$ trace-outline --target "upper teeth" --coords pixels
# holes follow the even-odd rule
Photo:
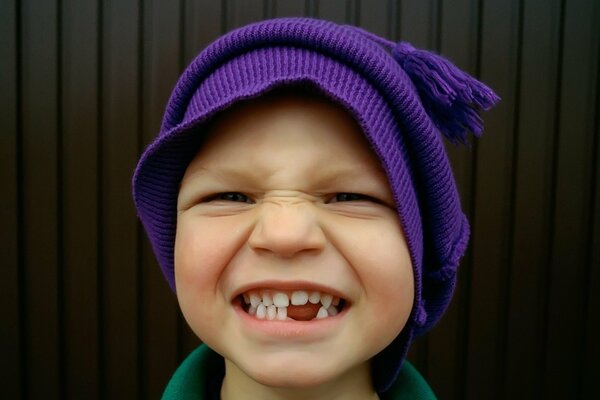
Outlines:
[[[289,298],[287,294],[279,292],[277,292],[273,294],[273,304],[277,307],[287,307],[289,304]]]
[[[340,303],[340,298],[329,294],[323,294],[318,291],[312,291],[296,290],[288,293],[280,291],[270,290],[264,290],[260,291],[251,291],[243,294],[244,301],[249,307],[248,312],[260,319],[276,319],[285,320],[287,317],[287,308],[290,304],[295,305],[304,305],[308,303],[315,304],[321,303],[322,305],[316,317],[317,319],[326,317],[336,315],[338,311],[335,307]]]
[[[302,305],[307,304],[309,297],[308,293],[304,291],[293,291],[291,297],[291,304],[294,305]]]

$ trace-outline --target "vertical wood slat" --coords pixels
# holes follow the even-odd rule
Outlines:
[[[596,57],[595,66],[596,72],[596,84],[595,103],[591,110],[596,110],[595,123],[595,138],[594,155],[595,165],[592,165],[593,171],[593,177],[591,181],[592,194],[591,201],[591,238],[589,242],[587,281],[587,301],[585,305],[585,340],[581,343],[579,351],[583,352],[584,356],[582,367],[580,398],[592,398],[597,392],[597,383],[600,379],[600,343],[597,339],[600,335],[600,313],[596,311],[600,309],[600,172],[600,113],[596,111],[600,109],[600,58]],[[595,34],[596,46],[598,50],[596,54],[600,54],[600,30],[596,30]],[[595,26],[600,26],[600,6],[595,9]]]
[[[586,242],[591,234],[588,223],[591,218],[589,201],[591,197],[589,184],[592,170],[592,153],[595,110],[591,107],[596,99],[593,83],[598,72],[591,67],[597,64],[598,56],[593,34],[594,18],[593,4],[586,1],[570,1],[564,3],[564,30],[561,66],[559,121],[556,155],[556,173],[553,218],[554,224],[549,271],[550,279],[548,305],[548,324],[547,328],[545,378],[543,396],[547,398],[565,398],[573,395],[573,389],[577,388],[584,355],[567,344],[581,343],[584,338],[584,321],[583,308],[586,283],[584,279],[587,247]]]
[[[316,17],[333,21],[340,23],[347,23],[351,22],[350,15],[348,8],[349,2],[348,0],[319,0],[316,6],[317,10]]]
[[[140,274],[141,294],[141,350],[143,357],[140,367],[143,375],[141,398],[159,398],[170,377],[178,364],[178,323],[177,306],[174,295],[166,282],[156,261],[149,242],[144,235],[142,250],[142,264]],[[179,1],[162,0],[147,3],[144,8],[143,39],[143,66],[141,108],[142,142],[147,145],[159,132],[164,107],[180,73],[181,50],[180,39],[181,6]]]
[[[63,217],[64,234],[63,241],[64,314],[65,368],[66,382],[65,397],[93,399],[98,397],[99,390],[98,307],[97,277],[98,231],[98,207],[97,196],[98,190],[97,157],[98,127],[97,81],[98,71],[98,10],[96,1],[62,0],[62,11],[63,41],[62,46],[62,85],[63,169],[62,173],[64,206]]]
[[[307,1],[292,0],[272,0],[266,4],[268,8],[266,17],[271,17],[275,18],[277,17],[300,16],[305,16],[307,11]]]
[[[22,156],[23,198],[23,237],[24,311],[26,319],[22,338],[25,342],[25,396],[33,398],[61,398],[61,366],[59,312],[59,210],[58,131],[58,46],[57,39],[58,25],[57,4],[53,1],[23,1],[22,6],[22,125],[23,152]]]
[[[389,9],[389,2],[386,0],[373,0],[369,1],[361,1],[359,5],[359,26],[381,36],[388,37],[390,32]]]
[[[543,312],[546,276],[546,259],[549,249],[551,181],[552,173],[551,167],[556,95],[556,84],[558,57],[560,2],[534,1],[523,4],[523,36],[521,50],[519,106],[515,135],[516,160],[512,250],[507,339],[505,397],[512,398],[522,396],[526,398],[539,398],[542,379],[543,343],[539,338],[544,336]]]
[[[102,213],[100,241],[102,245],[101,267],[102,271],[101,294],[103,349],[101,362],[103,370],[102,398],[137,398],[140,394],[141,374],[138,311],[140,284],[137,273],[138,254],[138,227],[131,199],[131,175],[138,156],[140,76],[139,72],[140,64],[138,57],[140,49],[140,3],[135,0],[112,0],[103,3],[102,72],[102,132],[100,193]]]
[[[400,35],[402,39],[409,42],[415,46],[430,49],[435,49],[437,38],[437,17],[438,11],[437,9],[439,5],[436,0],[402,0],[400,10]]]
[[[464,399],[464,388],[461,379],[464,373],[467,348],[464,338],[466,329],[469,289],[469,278],[471,271],[470,248],[460,263],[454,298],[440,323],[427,335],[427,378],[437,396],[443,399]],[[439,28],[440,36],[439,50],[442,55],[448,58],[458,66],[473,75],[477,76],[477,52],[478,48],[479,10],[478,4],[470,0],[456,1],[440,10]],[[457,187],[460,192],[462,209],[470,220],[473,191],[472,183],[474,174],[473,168],[474,158],[474,148],[447,143],[446,149],[453,169]],[[481,139],[486,141],[487,131]],[[441,8],[445,3],[440,3]]]
[[[254,22],[258,21],[265,18],[266,6],[265,0],[225,0],[225,22],[224,27],[226,31]]]
[[[21,348],[20,313],[20,287],[19,224],[20,206],[19,201],[18,156],[20,150],[19,139],[19,124],[18,120],[19,110],[19,72],[18,56],[19,52],[18,23],[19,13],[17,1],[5,1],[0,3],[0,62],[0,130],[0,178],[3,186],[3,194],[0,199],[0,252],[3,256],[0,277],[2,284],[0,291],[0,318],[3,322],[0,326],[0,352],[3,356],[0,362],[0,386],[8,398],[21,398],[22,361],[20,352]]]
[[[476,186],[474,195],[475,207],[472,223],[472,255],[473,265],[470,284],[470,302],[468,327],[469,343],[465,378],[467,386],[466,399],[491,399],[502,398],[502,392],[506,307],[506,281],[508,272],[510,204],[512,185],[512,140],[514,123],[516,72],[519,7],[516,1],[511,2],[495,0],[483,3],[481,50],[481,78],[497,91],[502,99],[500,105],[486,117],[487,131],[486,138],[477,144]]]
[[[184,21],[183,39],[184,59],[184,65],[188,65],[199,53],[205,47],[223,33],[224,27],[222,24],[223,20],[221,17],[223,14],[223,1],[185,0]]]
[[[595,137],[594,156],[595,162],[593,176],[590,184],[593,189],[591,201],[591,223],[592,229],[588,246],[589,246],[587,279],[588,283],[587,290],[585,337],[580,349],[584,354],[581,379],[581,398],[592,398],[597,392],[596,386],[600,378],[600,343],[597,339],[600,335],[600,314],[596,311],[600,309],[600,111],[600,62],[600,29],[595,29],[595,36],[596,57],[594,65],[597,72],[595,84],[596,91],[594,105],[591,110],[595,110]],[[593,11],[594,21],[593,26],[600,27],[600,7],[597,3]]]

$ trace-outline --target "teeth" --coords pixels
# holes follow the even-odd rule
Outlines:
[[[273,303],[278,307],[287,307],[289,304],[289,299],[287,295],[287,294],[280,292],[276,292],[273,296]]]
[[[300,306],[308,303],[315,304],[322,303],[319,309],[315,319],[321,319],[330,316],[334,316],[339,313],[336,307],[340,304],[341,299],[330,294],[322,294],[318,291],[309,292],[304,290],[295,290],[289,294],[285,292],[275,291],[271,289],[260,291],[251,291],[243,294],[243,300],[248,306],[248,314],[253,315],[262,320],[278,320],[282,321],[289,320],[287,316],[287,308],[290,304]]]
[[[270,306],[273,304],[273,300],[271,295],[268,291],[264,291],[262,295],[262,301],[265,306]]]
[[[311,292],[308,299],[311,304],[318,304],[321,298],[320,292],[316,291],[312,291],[314,292]]]
[[[270,320],[275,320],[277,315],[277,307],[274,305],[269,305],[267,308],[267,319]]]
[[[309,299],[308,293],[304,291],[295,291],[292,293],[291,300],[291,304],[294,305],[306,305]]]
[[[287,318],[287,307],[277,307],[277,319],[281,321],[285,321]]]
[[[321,296],[321,303],[325,309],[329,308],[331,306],[333,298],[333,296],[329,294],[326,294]]]
[[[249,295],[250,304],[257,307],[261,302],[261,299],[259,295],[255,292],[250,292]]]
[[[328,317],[329,315],[327,311],[324,307],[320,307],[320,308],[316,316],[316,319],[320,319]]]
[[[266,305],[265,307],[264,304],[259,304],[256,311],[256,317],[259,319],[265,319],[267,311]]]

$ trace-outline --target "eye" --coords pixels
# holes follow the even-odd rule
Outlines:
[[[205,202],[216,201],[238,202],[241,203],[254,203],[248,196],[243,194],[239,192],[222,192],[224,193],[219,193],[208,197],[204,200]]]
[[[364,201],[376,201],[371,197],[363,194],[357,193],[338,193],[328,202],[331,203],[341,202]]]

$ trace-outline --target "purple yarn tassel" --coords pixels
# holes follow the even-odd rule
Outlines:
[[[478,111],[488,110],[496,104],[500,99],[490,88],[461,70],[448,60],[440,56],[428,51],[417,49],[405,42],[399,42],[392,50],[392,54],[409,76],[417,88],[419,95],[428,114],[442,133],[452,142],[466,143],[468,130],[476,136],[480,136],[483,130],[483,123]]]

